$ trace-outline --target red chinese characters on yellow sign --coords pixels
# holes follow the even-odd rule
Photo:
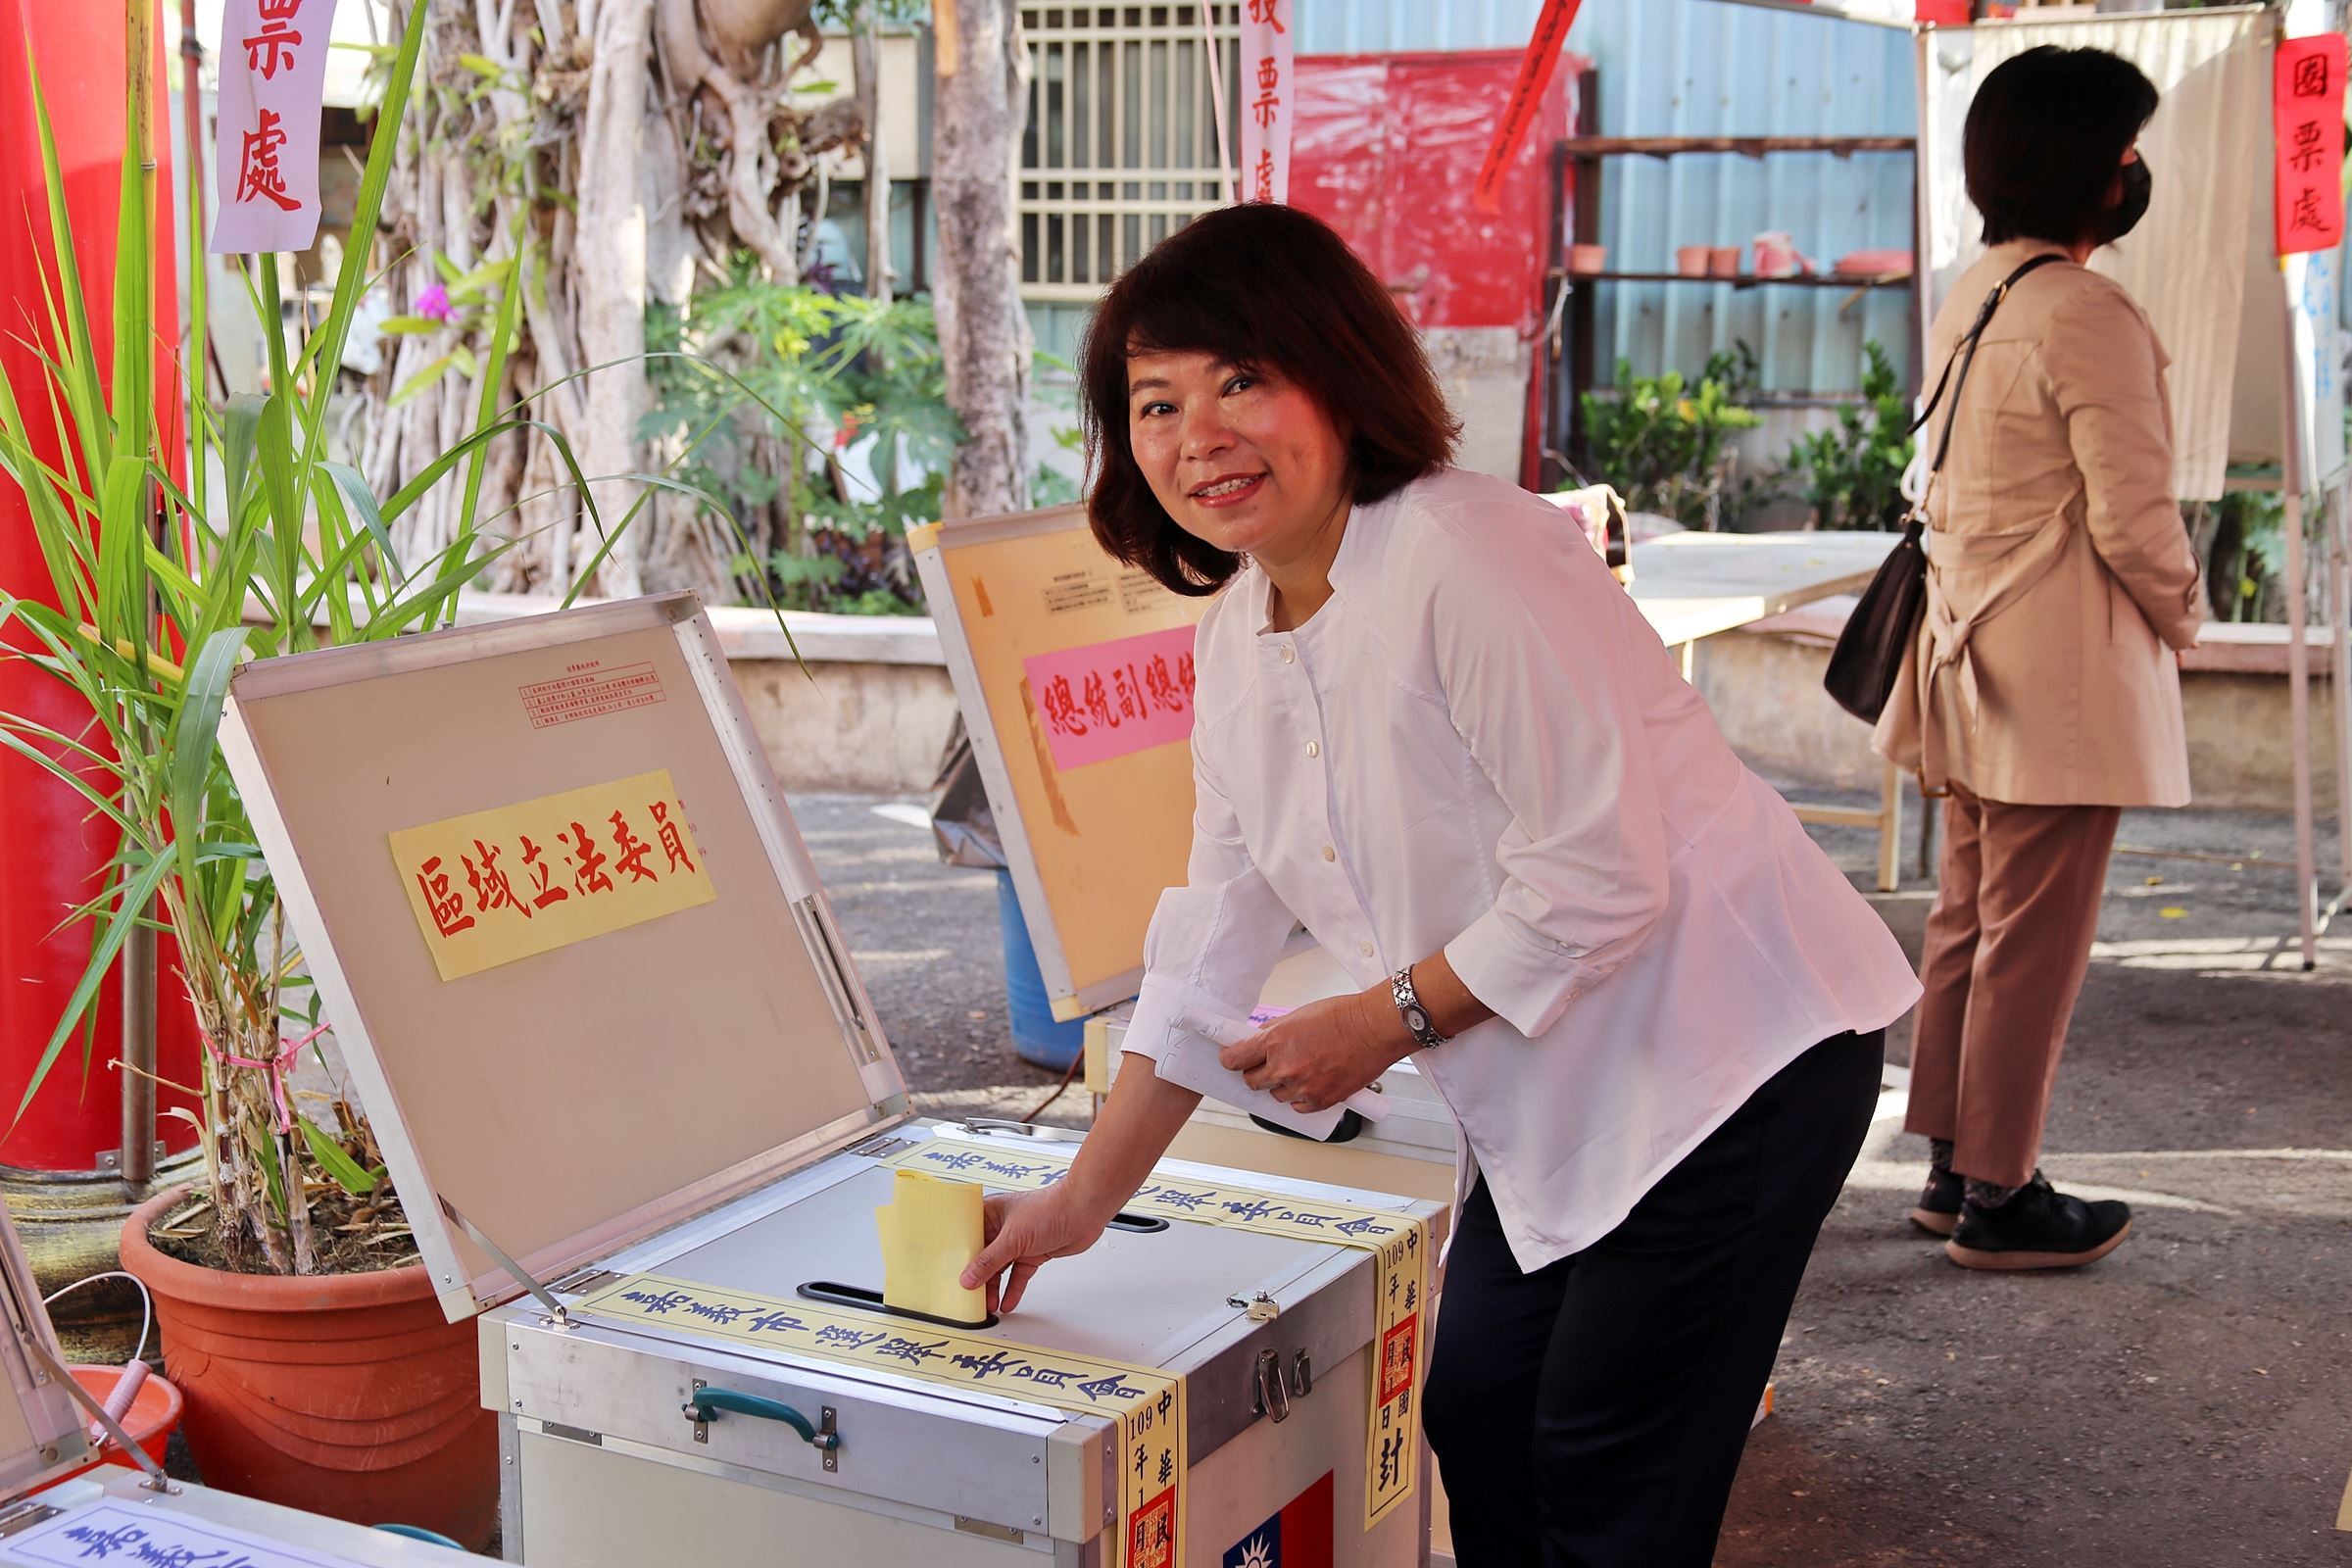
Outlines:
[[[2344,156],[2347,39],[2341,33],[2283,40],[2277,50],[2275,67],[2276,231],[2279,255],[2334,250],[2343,239],[2345,209],[2341,183]]]
[[[711,902],[716,896],[668,773],[663,769],[389,834],[391,857],[440,977],[446,982]]]

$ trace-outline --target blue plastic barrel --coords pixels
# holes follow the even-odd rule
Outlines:
[[[1057,1072],[1067,1070],[1083,1052],[1084,1021],[1056,1022],[1008,870],[998,871],[998,887],[1006,997],[1015,1053],[1025,1061]]]

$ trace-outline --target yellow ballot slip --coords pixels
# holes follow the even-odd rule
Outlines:
[[[981,1250],[984,1240],[983,1196],[980,1186],[904,1168],[895,1173],[894,1201],[875,1210],[885,1258],[884,1300],[889,1307],[974,1326],[986,1319],[985,1291],[963,1289],[958,1282],[962,1270]]]

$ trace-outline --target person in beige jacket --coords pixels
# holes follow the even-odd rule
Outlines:
[[[1873,741],[1879,753],[1917,770],[1926,792],[1947,791],[1939,889],[1927,928],[1906,1128],[1931,1139],[1932,1173],[1912,1218],[1966,1267],[2038,1269],[2091,1262],[2122,1243],[2131,1221],[2122,1202],[2086,1202],[2051,1190],[2036,1163],[2061,1048],[2084,974],[2121,808],[2184,806],[2190,798],[2176,653],[2195,644],[2202,615],[2202,578],[2175,495],[2165,355],[2145,315],[2118,283],[2083,267],[2095,247],[2119,239],[2144,212],[2151,181],[2135,138],[2157,108],[2157,90],[2133,66],[2105,51],[2042,46],[1989,74],[1966,119],[1964,158],[1969,196],[1984,217],[1987,251],[1952,287],[1931,329],[1931,363],[1947,365],[1989,291],[2035,256],[2057,256],[2016,282],[1990,317],[1953,408],[1946,464],[1930,481],[1927,612]]]

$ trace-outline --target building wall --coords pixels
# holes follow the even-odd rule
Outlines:
[[[1911,38],[1894,29],[1701,0],[1588,0],[1569,34],[1568,50],[1591,59],[1597,73],[1599,132],[1608,135],[1742,134],[1911,134],[1916,101]],[[1602,230],[1612,269],[1670,271],[1676,245],[1746,243],[1762,229],[1788,229],[1802,252],[1826,265],[1850,250],[1911,246],[1911,169],[1907,156],[1876,153],[1842,160],[1827,154],[1775,156],[1760,163],[1736,156],[1612,159],[1604,166]],[[1851,393],[1859,387],[1865,338],[1876,338],[1907,366],[1911,333],[1907,293],[1884,290],[1850,302],[1845,291],[1681,284],[1602,285],[1596,368],[1605,383],[1620,357],[1642,374],[1699,369],[1709,355],[1744,338],[1759,352],[1765,390],[1783,395]],[[1542,0],[1298,0],[1301,53],[1524,47]]]

